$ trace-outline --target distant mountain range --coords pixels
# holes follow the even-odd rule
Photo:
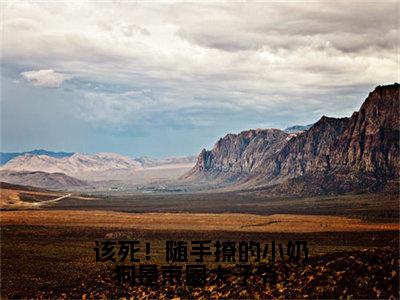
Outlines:
[[[0,170],[0,177],[2,182],[13,184],[53,189],[54,190],[73,189],[87,187],[89,186],[89,183],[70,176],[68,176],[62,173],[51,173],[36,171],[31,172],[23,171],[17,172]]]
[[[83,154],[40,150],[18,153],[1,153],[1,161],[6,163],[0,168],[0,181],[16,184],[36,186],[51,189],[78,188],[90,186],[96,181],[101,187],[116,181],[132,184],[143,184],[166,181],[179,178],[178,185],[237,190],[261,190],[270,194],[288,194],[299,195],[341,193],[367,190],[372,191],[389,187],[398,188],[400,171],[399,166],[400,105],[399,84],[380,86],[370,93],[358,112],[354,112],[351,117],[341,118],[331,118],[324,116],[315,124],[303,126],[299,125],[289,127],[284,130],[274,129],[260,129],[244,131],[238,134],[229,134],[217,141],[212,150],[203,149],[197,158],[193,156],[157,159],[146,157],[132,158],[113,153]]]
[[[158,179],[168,179],[169,176],[176,177],[189,169],[196,163],[196,156],[180,157],[174,157],[158,159],[143,157],[135,159],[114,153],[99,153],[91,155],[78,153],[56,153],[43,150],[39,152],[47,154],[33,154],[34,151],[19,154],[0,167],[0,180],[6,182],[17,184],[36,186],[52,189],[53,188],[57,189],[63,186],[64,183],[67,188],[74,186],[80,187],[90,185],[92,181],[129,181],[132,183],[137,182],[150,181]],[[157,172],[162,172],[162,175],[157,175]]]
[[[28,151],[24,152],[18,152],[10,153],[0,152],[0,165],[2,165],[6,163],[10,160],[16,157],[21,156],[26,154],[39,155],[44,155],[56,158],[70,157],[75,153],[65,152],[57,152],[49,151],[41,149],[37,149],[37,150]]]
[[[62,173],[76,177],[84,177],[89,173],[103,172],[118,169],[137,169],[142,167],[141,164],[133,159],[112,153],[100,153],[93,155],[87,155],[76,153],[71,156],[58,158],[45,155],[40,155],[26,154],[15,158],[7,162],[2,168],[3,170],[22,171],[40,171],[52,173]]]
[[[200,183],[235,189],[265,189],[272,193],[297,194],[315,194],[338,193],[352,191],[381,189],[393,181],[398,184],[399,176],[399,136],[400,132],[399,99],[399,84],[380,86],[370,93],[358,112],[347,118],[331,118],[324,116],[309,128],[294,126],[284,131],[276,129],[254,130],[244,131],[238,134],[229,134],[219,140],[210,152],[204,149],[198,157],[196,165],[180,179],[190,183]]]

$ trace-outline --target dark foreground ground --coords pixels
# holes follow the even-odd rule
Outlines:
[[[365,250],[330,254],[311,258],[307,264],[300,266],[286,262],[281,262],[267,267],[275,270],[276,278],[274,282],[269,282],[270,278],[265,282],[259,276],[261,268],[256,266],[248,271],[252,274],[245,283],[240,282],[244,279],[231,274],[237,272],[233,267],[226,268],[226,282],[217,280],[217,276],[213,274],[207,277],[208,284],[200,289],[177,284],[157,287],[134,287],[127,285],[121,288],[115,288],[115,283],[109,280],[110,275],[101,276],[89,284],[84,297],[104,297],[115,298],[119,297],[147,299],[145,298],[161,298],[207,299],[212,298],[247,299],[292,298],[296,299],[303,298],[321,298],[325,299],[338,298],[350,298],[364,299],[368,298],[381,299],[394,299],[399,297],[398,281],[399,253],[390,248],[375,250]],[[99,281],[108,288],[93,288]],[[65,295],[74,297],[74,293]]]
[[[71,198],[64,199],[45,209],[68,210],[107,210],[138,213],[153,212],[178,212],[201,213],[247,213],[264,215],[275,214],[298,214],[331,215],[358,217],[370,220],[384,220],[398,222],[399,216],[399,195],[395,193],[354,194],[350,195],[312,197],[270,197],[261,193],[249,192],[222,192],[220,193],[179,193],[137,194],[125,195],[121,193],[114,193],[109,195],[99,194],[85,194],[90,200]]]
[[[239,285],[240,276],[227,275],[227,283],[213,283],[214,275],[208,275],[206,288],[195,288],[186,286],[185,284],[155,287],[131,286],[118,287],[113,271],[116,264],[95,262],[95,240],[101,241],[111,231],[106,228],[69,228],[21,225],[6,226],[1,227],[2,240],[1,260],[2,264],[1,293],[3,297],[14,298],[56,298],[61,297],[74,299],[99,297],[117,298],[123,296],[138,298],[171,298],[175,297],[188,298],[269,298],[273,297],[298,298],[335,298],[350,296],[356,298],[386,298],[399,296],[398,273],[399,266],[398,239],[398,231],[314,233],[292,233],[222,232],[184,231],[178,232],[117,229],[118,235],[106,240],[139,240],[142,246],[147,242],[151,243],[151,258],[148,262],[142,259],[141,264],[167,265],[165,258],[165,241],[170,240],[181,241],[207,240],[216,241],[258,241],[268,243],[275,241],[285,246],[288,241],[307,241],[310,254],[309,263],[304,265],[285,263],[277,256],[278,263],[274,268],[277,273],[276,283],[264,285],[260,276],[250,277],[246,286]],[[234,272],[235,263],[221,263],[222,267]],[[217,267],[210,257],[206,266],[211,269]],[[251,272],[256,273],[254,267]]]
[[[258,195],[220,194],[213,196],[202,194],[189,196],[183,195],[162,195],[108,196],[95,199],[65,199],[35,210],[25,210],[20,216],[17,211],[3,211],[1,221],[1,297],[6,298],[66,298],[70,299],[131,297],[135,299],[172,298],[251,298],[399,298],[399,229],[393,230],[398,222],[398,195],[373,194],[299,199],[264,199]],[[226,241],[256,241],[269,244],[273,241],[284,246],[284,255],[288,241],[307,241],[310,257],[308,262],[300,265],[291,263],[285,255],[274,265],[270,265],[276,273],[276,282],[264,282],[258,274],[266,274],[262,270],[263,264],[253,263],[247,283],[241,286],[242,277],[238,274],[236,262],[220,263],[226,271],[226,283],[215,281],[215,274],[207,273],[207,283],[204,288],[188,287],[184,271],[181,284],[165,285],[161,284],[157,287],[146,287],[139,284],[118,286],[114,276],[115,263],[95,261],[95,241],[135,240],[140,241],[142,264],[166,265],[165,250],[165,241],[193,241],[197,240]],[[366,225],[353,230],[331,232],[315,223],[316,232],[297,232],[279,231],[279,224],[261,224],[265,226],[278,226],[276,230],[269,232],[258,232],[258,227],[242,227],[237,230],[223,230],[224,214],[213,230],[204,230],[206,224],[193,226],[188,218],[188,230],[172,230],[159,227],[151,230],[135,228],[135,223],[128,226],[99,226],[98,219],[90,218],[74,225],[54,224],[37,222],[33,224],[32,217],[35,212],[46,214],[47,210],[59,210],[60,218],[65,217],[65,209],[74,214],[84,211],[91,215],[97,215],[99,210],[106,211],[112,221],[113,211],[141,212],[232,212],[231,217],[237,212],[245,212],[259,215],[282,214],[335,215],[361,219]],[[145,260],[143,253],[145,243],[151,243],[151,260]],[[211,255],[206,261],[207,270],[212,270],[218,266]],[[381,230],[370,230],[366,227],[372,224]],[[190,260],[189,264],[201,264]],[[184,267],[187,263],[176,263]]]

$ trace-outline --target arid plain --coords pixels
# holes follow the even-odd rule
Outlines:
[[[322,287],[323,281],[309,282],[309,276],[315,276],[322,261],[326,269],[320,276],[334,276],[347,269],[351,262],[336,265],[336,261],[348,257],[355,257],[363,263],[370,264],[370,255],[380,258],[381,266],[389,270],[398,268],[399,213],[397,196],[389,193],[351,195],[303,198],[269,198],[256,193],[169,193],[120,195],[116,194],[100,195],[54,192],[36,189],[26,190],[19,186],[6,185],[1,189],[2,283],[2,295],[10,298],[33,297],[61,297],[74,298],[131,295],[143,295],[147,297],[231,297],[279,297],[290,291],[292,296],[301,297],[306,296],[315,297],[343,295],[363,296],[378,290],[380,296],[390,297],[398,292],[398,286],[393,285],[378,289],[372,281],[365,284],[364,289],[337,281],[336,290]],[[176,288],[170,287],[166,290],[140,287],[117,288],[112,272],[113,265],[96,263],[93,249],[97,240],[128,240],[152,243],[150,263],[165,264],[164,249],[166,240],[192,241],[202,239],[216,241],[259,241],[265,243],[273,241],[284,244],[290,241],[303,240],[307,241],[310,253],[310,265],[289,271],[297,281],[277,289],[262,289],[257,283],[247,287],[238,287],[225,294],[224,286],[212,285],[203,290],[191,289],[185,286],[176,294]],[[388,278],[393,282],[398,279],[398,273],[388,273]],[[388,281],[377,277],[378,285]],[[342,276],[357,276],[349,271]],[[379,269],[379,265],[373,265],[371,270]],[[208,265],[213,266],[213,261],[208,261]],[[326,264],[335,266],[332,270]],[[392,258],[387,260],[388,252]]]

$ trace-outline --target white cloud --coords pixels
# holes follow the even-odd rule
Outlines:
[[[47,69],[43,70],[35,70],[22,72],[21,75],[24,79],[35,86],[50,88],[53,88],[60,87],[63,82],[72,78],[72,76],[66,74],[55,72],[54,70],[50,69]]]
[[[136,119],[138,113],[142,113],[146,111],[151,110],[157,107],[158,102],[151,98],[148,90],[144,90],[140,91],[128,91],[120,93],[92,92],[87,92],[83,94],[84,99],[78,103],[79,109],[79,113],[87,120],[93,122],[104,122],[110,124],[122,124],[127,121],[131,121],[132,115],[136,115]]]
[[[83,81],[110,86],[124,86],[123,90],[94,90],[81,99],[86,102],[88,115],[92,110],[92,118],[100,121],[107,119],[117,122],[123,122],[135,115],[163,110],[192,108],[213,109],[220,107],[232,110],[263,109],[273,114],[286,108],[309,109],[308,102],[319,98],[312,109],[324,111],[328,108],[338,115],[346,114],[351,107],[358,108],[354,99],[376,85],[391,83],[398,78],[399,17],[399,1],[368,1],[349,3],[335,1],[215,3],[191,3],[97,2],[45,2],[9,2],[4,9],[2,45],[2,60],[16,69],[31,70],[42,67],[50,70],[22,72],[25,79],[38,86],[57,87],[72,76]],[[152,89],[152,94],[137,95],[125,94],[126,90],[141,90]]]

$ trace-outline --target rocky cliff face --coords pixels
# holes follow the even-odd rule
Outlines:
[[[400,123],[399,112],[400,106],[399,97],[399,84],[380,86],[370,93],[359,111],[348,118],[329,118],[324,116],[308,130],[298,135],[293,137],[282,131],[274,129],[245,131],[237,135],[230,134],[219,140],[211,151],[202,150],[196,165],[184,178],[191,180],[205,179],[212,183],[235,183],[239,189],[245,187],[249,188],[281,184],[280,189],[286,185],[286,192],[301,185],[303,190],[308,186],[316,186],[320,185],[322,190],[327,189],[342,191],[367,188],[376,184],[383,185],[389,180],[399,178],[399,145]]]
[[[264,129],[251,130],[245,131],[238,134],[229,134],[219,140],[211,151],[203,149],[199,156],[196,164],[192,170],[184,176],[187,179],[203,179],[212,180],[215,182],[234,182],[245,179],[257,169],[263,161],[265,157],[271,156],[275,154],[284,146],[289,135],[282,131],[277,129]]]

